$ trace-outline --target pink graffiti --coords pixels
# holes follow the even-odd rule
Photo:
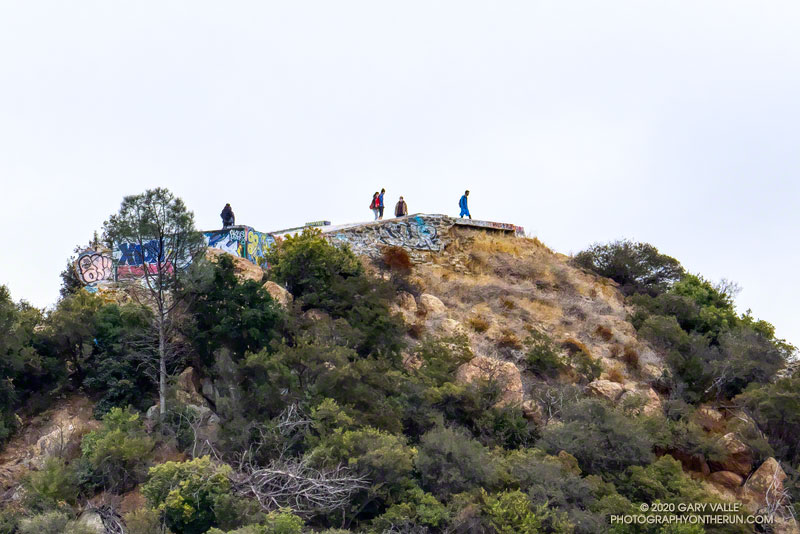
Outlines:
[[[105,280],[113,280],[113,263],[111,258],[92,250],[81,253],[76,261],[76,271],[79,278],[84,284],[89,284]]]
[[[147,264],[131,265],[119,265],[117,274],[120,279],[131,278],[141,278],[145,276],[145,267],[147,268],[147,272],[154,275],[158,273],[158,264],[154,263],[145,263]],[[171,262],[167,262],[161,266],[165,273],[172,273],[174,269]]]

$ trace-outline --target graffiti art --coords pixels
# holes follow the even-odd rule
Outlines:
[[[102,281],[110,281],[114,279],[113,262],[111,257],[100,252],[91,249],[81,252],[75,262],[75,268],[78,278],[86,285]]]

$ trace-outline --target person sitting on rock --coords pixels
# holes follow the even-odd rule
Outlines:
[[[399,217],[408,216],[408,209],[407,205],[402,196],[401,196],[395,208],[395,216]]]
[[[220,215],[222,219],[223,228],[235,225],[235,216],[233,211],[229,203],[226,204],[222,211]]]

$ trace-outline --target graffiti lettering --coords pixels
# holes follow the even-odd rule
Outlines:
[[[94,250],[88,250],[79,254],[75,264],[76,273],[79,279],[85,284],[92,284],[100,281],[113,280],[113,262],[110,257]]]
[[[379,237],[380,241],[384,244],[392,246],[397,246],[420,250],[437,251],[441,250],[441,245],[436,228],[433,226],[428,226],[421,217],[417,216],[412,219],[385,224],[380,226]]]
[[[260,263],[267,253],[269,249],[275,242],[274,237],[270,234],[259,232],[249,227],[229,229],[204,233],[204,237],[208,246],[212,248],[217,248],[234,255],[240,256],[254,263]]]

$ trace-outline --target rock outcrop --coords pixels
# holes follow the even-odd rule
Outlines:
[[[456,373],[456,381],[463,384],[468,384],[478,381],[494,381],[501,390],[501,399],[497,402],[499,406],[520,405],[523,400],[523,389],[520,371],[514,364],[484,356],[478,356],[459,367]]]

